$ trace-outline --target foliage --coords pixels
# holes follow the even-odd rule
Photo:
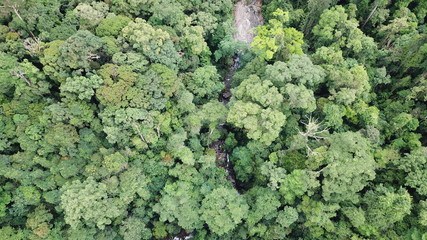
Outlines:
[[[64,210],[66,223],[75,228],[82,224],[89,226],[95,226],[103,230],[105,226],[111,224],[112,220],[122,214],[123,206],[112,197],[108,197],[107,186],[103,183],[99,183],[90,178],[82,182],[78,180],[66,185],[62,189],[63,193],[61,197],[61,205]]]
[[[179,60],[179,56],[173,44],[169,33],[159,28],[155,28],[149,24],[144,20],[140,18],[136,18],[135,21],[129,22],[127,26],[122,29],[122,35],[124,39],[129,43],[131,47],[139,51],[143,54],[149,59],[153,62],[164,64],[170,67],[175,67]]]
[[[294,28],[285,28],[284,25],[289,19],[288,12],[284,12],[282,9],[277,9],[272,15],[276,18],[269,20],[268,25],[258,26],[256,29],[256,35],[251,45],[258,54],[261,59],[270,60],[274,59],[280,61],[288,59],[290,54],[296,54],[300,55],[303,54],[302,46],[303,42],[303,34]]]
[[[1,0],[0,5],[0,239],[125,239],[253,239],[257,240],[290,239],[375,239],[427,239],[427,71],[426,1],[406,0],[266,0],[260,1],[198,0]],[[255,37],[251,43],[236,41],[236,30],[241,30],[255,18],[264,23],[251,30]],[[234,7],[244,7],[245,15],[235,15]]]
[[[222,187],[214,190],[202,201],[201,210],[202,214],[201,217],[208,225],[211,230],[215,233],[221,236],[233,229],[247,216],[248,206],[244,199],[238,194],[235,190]]]

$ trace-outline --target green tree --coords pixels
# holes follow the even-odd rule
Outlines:
[[[375,168],[376,164],[371,152],[372,150],[367,139],[363,137],[360,133],[348,132],[336,133],[330,136],[328,140],[331,144],[326,155],[326,159],[329,163],[322,171],[324,178],[322,185],[322,196],[326,201],[335,202],[350,201],[355,202],[359,201],[358,194],[368,183],[368,181],[375,179]]]
[[[296,54],[300,55],[303,54],[302,45],[304,43],[303,38],[303,34],[294,28],[285,28],[284,24],[289,21],[288,11],[287,13],[280,9],[278,9],[273,13],[274,19],[269,20],[268,24],[261,26],[256,27],[256,35],[251,45],[254,49],[261,59],[270,60],[274,59],[280,61],[287,60],[290,54]]]
[[[195,96],[195,100],[194,98],[195,103],[202,103],[207,101],[205,100],[210,100],[216,98],[219,94],[224,88],[224,84],[220,80],[220,76],[217,72],[216,67],[212,66],[203,66],[205,67],[198,68],[186,79],[183,80],[186,85],[188,90],[190,90]]]
[[[302,109],[307,112],[313,112],[316,108],[316,101],[312,90],[307,89],[305,86],[301,85],[287,84],[284,89],[285,98],[289,103],[290,107],[293,108]]]
[[[149,24],[144,20],[140,18],[136,18],[135,21],[129,22],[127,26],[122,29],[122,35],[124,39],[130,44],[130,46],[145,55],[150,61],[163,64],[167,66],[172,68],[176,68],[176,66],[180,60],[177,50],[175,48],[170,36],[168,32],[158,28],[155,28]]]
[[[90,100],[91,98],[95,93],[94,89],[96,89],[100,87],[103,82],[103,81],[99,76],[95,75],[92,76],[88,78],[80,76],[72,77],[74,78],[69,78],[60,86],[61,94],[62,95],[66,97],[74,100],[76,95],[79,100]]]
[[[209,227],[211,231],[221,236],[231,231],[247,217],[249,207],[243,197],[238,194],[236,190],[223,187],[221,187],[214,190],[208,195],[203,199],[201,207],[201,218],[206,222]]]
[[[316,174],[314,173],[302,170],[296,169],[291,173],[286,175],[281,182],[279,191],[283,196],[285,201],[290,204],[293,204],[295,200],[305,194],[309,195],[309,196],[313,194],[313,190],[317,188],[320,184],[316,178]]]
[[[125,219],[120,227],[120,233],[123,237],[124,240],[143,239],[152,239],[152,234],[150,230],[146,225],[140,218],[136,217],[130,217],[126,219]]]
[[[362,201],[365,207],[365,215],[366,221],[356,228],[365,236],[380,235],[384,230],[392,228],[395,223],[402,221],[404,217],[410,213],[412,205],[412,199],[407,190],[401,188],[396,191],[396,190],[379,185],[375,190],[366,192]]]
[[[377,47],[373,38],[367,36],[359,29],[357,20],[349,16],[344,7],[340,5],[338,5],[324,11],[320,17],[319,23],[313,28],[313,33],[316,40],[315,44],[318,47],[324,46],[328,47],[332,47],[336,50],[343,50],[344,56],[354,57],[362,61],[373,59],[376,55]]]
[[[92,33],[86,30],[81,30],[67,39],[64,43],[59,46],[59,50],[60,54],[58,60],[58,64],[60,68],[68,68],[72,70],[76,70],[81,69],[88,71],[94,67],[93,63],[94,64],[97,60],[102,58],[102,54],[101,52],[104,46],[103,41]]]
[[[396,159],[395,163],[399,169],[403,170],[407,174],[405,177],[407,187],[408,186],[415,188],[419,194],[423,195],[427,195],[427,187],[423,183],[427,177],[426,171],[427,165],[427,147],[423,147],[418,149],[414,150],[409,154],[402,158]]]
[[[268,145],[278,137],[280,132],[281,127],[285,124],[286,117],[283,113],[279,111],[283,97],[279,92],[277,88],[273,86],[269,80],[263,81],[256,75],[251,75],[248,79],[244,80],[233,92],[235,98],[231,102],[231,106],[227,118],[227,122],[232,123],[234,126],[246,129],[248,138],[256,140]]]
[[[325,74],[323,69],[319,66],[313,64],[310,58],[306,55],[292,55],[289,57],[289,61],[285,62],[276,61],[273,65],[267,65],[265,73],[266,79],[271,81],[276,87],[284,87],[288,83],[299,85],[303,85],[310,89],[316,90],[321,83],[325,81]]]
[[[250,102],[236,101],[232,106],[227,117],[227,122],[231,123],[237,127],[245,129],[247,133],[248,138],[252,139],[257,140],[266,145],[271,144],[279,135],[282,126],[284,125],[286,118],[282,113],[276,110],[270,109],[272,108],[262,109],[259,105]]]
[[[1,188],[0,199],[0,218],[5,216],[6,214],[7,206],[11,201],[11,196],[9,191],[6,191],[2,189]]]
[[[334,222],[330,219],[337,215],[337,210],[341,207],[337,204],[326,204],[322,202],[317,200],[311,199],[307,196],[303,196],[302,201],[298,206],[298,211],[304,214],[304,224],[303,222],[304,227],[308,228],[310,236],[314,238],[318,238],[322,236],[325,232],[334,232],[335,228]]]
[[[108,188],[106,184],[97,182],[92,178],[89,178],[83,182],[77,180],[63,186],[61,198],[61,206],[65,214],[65,222],[73,228],[77,228],[83,224],[92,227],[96,226],[100,229],[105,229],[106,225],[110,225],[114,219],[122,215],[126,206],[119,202],[118,203],[116,198],[109,196],[107,190]]]
[[[194,231],[193,230],[202,228],[203,222],[200,217],[200,204],[202,197],[200,193],[199,187],[190,182],[178,181],[177,182],[165,184],[164,192],[160,200],[152,209],[160,215],[160,220],[164,222],[167,221],[171,223],[177,221],[177,224],[188,232]]]
[[[96,32],[97,36],[103,37],[108,36],[112,36],[117,37],[120,33],[123,28],[128,25],[128,24],[131,20],[130,18],[120,15],[117,16],[109,17],[102,20],[99,24],[96,29]]]
[[[75,14],[79,21],[82,28],[88,29],[93,28],[96,26],[103,20],[109,9],[107,8],[109,8],[107,4],[102,2],[94,2],[90,4],[84,3],[79,3],[73,11],[74,15]]]

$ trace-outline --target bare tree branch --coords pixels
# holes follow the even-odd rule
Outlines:
[[[374,13],[377,9],[378,8],[378,4],[376,4],[374,8],[373,8],[368,16],[365,20],[361,27],[362,30],[364,27],[370,19]]]
[[[307,123],[302,122],[303,125],[305,125],[306,129],[305,131],[298,130],[299,134],[303,136],[305,139],[307,151],[307,157],[309,156],[318,154],[319,153],[311,149],[308,143],[309,138],[311,138],[317,141],[327,138],[323,136],[320,135],[329,131],[329,128],[323,128],[322,130],[322,122],[318,122],[318,119],[314,119],[310,116]]]
[[[17,7],[16,3],[15,5],[8,5],[0,6],[2,8],[11,8],[18,18],[27,25],[26,21],[22,18],[17,8]],[[38,42],[39,40],[34,34],[31,30],[27,30],[28,33],[30,34],[34,41]]]
[[[11,71],[11,74],[14,75],[23,80],[31,87],[32,87],[32,85],[31,81],[27,78],[25,77],[25,73],[21,71],[18,71],[15,70]]]
[[[138,134],[142,141],[146,143],[148,148],[149,150],[150,148],[148,143],[142,134],[138,125],[134,122],[132,124],[136,129]]]

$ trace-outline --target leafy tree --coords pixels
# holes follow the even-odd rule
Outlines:
[[[151,232],[144,222],[140,219],[136,217],[130,217],[123,221],[123,223],[120,228],[120,232],[123,237],[125,240],[138,239],[150,239],[152,238],[152,234]]]
[[[81,76],[77,76],[73,78],[69,78],[62,84],[60,88],[61,90],[61,94],[69,98],[73,99],[77,94],[77,98],[81,100],[90,100],[91,98],[95,93],[94,89],[96,89],[100,87],[103,82],[103,81],[99,76],[95,75],[94,75],[89,78],[83,77]]]
[[[65,216],[65,222],[73,228],[83,225],[91,226],[95,226],[100,229],[104,229],[106,225],[111,224],[113,220],[123,214],[124,208],[125,206],[116,201],[114,197],[108,196],[107,188],[107,184],[96,182],[93,178],[89,178],[82,182],[77,180],[64,186],[61,190],[63,192],[61,196],[61,206],[64,210]]]
[[[284,12],[282,9],[278,9],[273,13],[274,19],[269,20],[268,24],[261,26],[256,27],[256,35],[251,45],[258,54],[261,59],[270,60],[275,59],[280,61],[287,60],[290,54],[296,54],[300,55],[303,54],[302,45],[304,43],[303,38],[303,34],[294,28],[285,28],[284,25],[289,19],[288,12]]]
[[[373,39],[367,36],[359,29],[357,20],[349,16],[346,10],[343,6],[338,5],[336,6],[325,10],[320,17],[319,23],[313,28],[313,33],[316,40],[316,45],[319,47],[323,46],[332,47],[339,51],[342,47],[345,56],[356,57],[362,61],[372,59],[375,55],[377,47]]]
[[[343,106],[337,105],[331,102],[327,102],[323,107],[323,112],[325,115],[325,125],[331,127],[338,128],[342,126],[343,122],[343,118],[345,115],[345,109]]]
[[[96,26],[103,20],[105,16],[108,11],[108,5],[102,2],[94,2],[91,4],[81,3],[77,5],[73,12],[77,17],[79,20],[81,28],[82,27],[87,29],[88,28],[92,28]]]
[[[289,61],[285,62],[276,61],[273,65],[267,65],[265,73],[267,80],[269,80],[277,87],[284,87],[288,83],[296,84],[297,85],[301,84],[311,89],[316,89],[320,83],[324,82],[325,75],[324,70],[320,66],[314,65],[310,59],[307,55],[292,55],[289,57]]]
[[[279,195],[274,191],[268,188],[254,187],[247,192],[247,197],[250,209],[246,223],[249,237],[257,236],[261,238],[273,239],[285,237],[290,232],[289,227],[298,219],[298,213],[293,207],[286,207],[282,210],[278,211],[278,207],[280,207]]]
[[[12,1],[8,0],[2,2],[2,8],[12,15],[13,19],[9,24],[13,29],[19,29],[26,38],[29,37],[36,41],[38,36],[41,39],[51,39],[51,30],[56,27],[58,23],[62,22],[62,15],[60,11],[60,2],[52,0],[44,1]]]
[[[114,37],[118,36],[123,28],[128,25],[128,24],[131,20],[130,18],[120,15],[117,16],[109,17],[102,20],[99,24],[96,29],[96,32],[97,36],[103,37],[108,36],[114,36]]]
[[[246,202],[243,197],[238,194],[235,190],[223,187],[221,187],[214,190],[203,199],[201,207],[201,219],[205,221],[209,227],[211,231],[221,236],[228,232],[232,230],[247,217],[247,213],[249,208]]]
[[[397,38],[393,46],[390,50],[389,60],[391,61],[390,67],[389,67],[392,72],[397,74],[401,73],[405,73],[409,70],[413,70],[422,71],[422,67],[425,62],[425,57],[427,53],[427,35],[421,33],[417,31],[413,31]]]
[[[411,153],[400,159],[396,159],[396,164],[398,168],[406,172],[407,174],[405,178],[407,185],[416,189],[419,194],[423,195],[427,195],[427,189],[423,183],[426,177],[425,171],[427,160],[427,149],[424,147],[422,147],[411,152]]]
[[[285,96],[287,99],[291,108],[297,108],[305,110],[307,112],[312,112],[316,109],[316,105],[314,96],[313,91],[309,90],[305,86],[301,85],[300,86],[292,84],[287,84],[284,89]]]
[[[13,95],[14,86],[13,82],[16,82],[17,78],[15,77],[11,79],[14,81],[10,81],[11,74],[10,73],[17,65],[17,58],[6,54],[2,52],[0,54],[1,67],[0,70],[0,83],[2,96],[0,98],[2,102],[5,101],[7,96],[11,96],[12,93]]]
[[[235,91],[234,95],[237,100],[234,99],[227,117],[227,122],[231,123],[237,127],[246,129],[248,138],[257,140],[267,145],[269,144],[277,138],[281,128],[284,124],[286,118],[284,114],[277,110],[280,106],[283,97],[278,91],[276,87],[274,87],[270,81],[261,81],[259,77],[255,75],[251,75],[248,79],[244,80]]]
[[[212,99],[219,95],[219,93],[223,90],[224,86],[220,81],[220,76],[217,72],[217,69],[213,66],[205,66],[195,70],[188,78],[184,80],[184,82],[189,90],[195,95],[195,103],[202,103],[204,99]]]
[[[4,217],[6,214],[7,206],[11,201],[11,197],[10,192],[6,191],[5,191],[2,189],[0,197],[1,202],[0,209],[0,217]]]
[[[304,214],[304,221],[303,225],[308,228],[310,236],[316,238],[321,237],[325,232],[332,232],[335,230],[335,226],[331,218],[336,217],[336,211],[340,208],[338,204],[326,204],[320,201],[315,200],[311,199],[307,196],[303,196],[302,201],[298,206],[299,211]]]
[[[23,240],[28,238],[28,232],[26,231],[20,230],[15,229],[10,226],[5,226],[0,229],[0,237],[4,238],[4,239]]]
[[[187,131],[191,134],[201,135],[204,141],[208,144],[209,144],[218,139],[222,136],[222,131],[218,127],[219,125],[224,123],[226,119],[227,115],[227,109],[222,103],[215,100],[211,100],[211,101],[203,105],[198,109],[187,116],[185,120],[187,127]],[[204,132],[206,128],[208,132]]]
[[[350,220],[361,233],[366,236],[379,235],[386,229],[392,227],[394,223],[401,221],[404,217],[410,213],[412,199],[408,192],[402,188],[396,191],[392,189],[380,185],[373,191],[369,191],[364,195],[363,200],[364,206],[366,206],[365,211],[361,210],[348,210],[348,216]],[[353,212],[353,214],[349,213]]]
[[[328,69],[327,84],[333,99],[337,102],[346,105],[350,104],[357,99],[368,100],[369,92],[371,88],[368,75],[364,67],[359,65],[360,66],[355,66],[349,69],[343,68],[336,68],[332,67]]]
[[[43,205],[40,205],[40,206],[36,208],[34,212],[28,215],[28,217],[26,225],[28,228],[32,230],[32,234],[31,238],[37,239],[38,238],[42,239],[47,237],[50,233],[51,231],[51,227],[52,227],[49,222],[53,219],[53,215],[48,211],[47,211]]]
[[[362,190],[368,183],[368,181],[373,180],[375,176],[375,161],[370,153],[371,149],[369,142],[360,133],[346,132],[344,133],[338,133],[334,134],[329,138],[330,146],[327,153],[326,158],[329,163],[322,171],[324,178],[322,186],[322,196],[327,201],[336,202],[347,201],[358,202],[358,192]]]
[[[47,48],[43,52],[43,56],[40,60],[44,66],[43,70],[47,74],[53,77],[56,81],[62,82],[67,78],[72,71],[76,71],[79,74],[90,71],[91,69],[96,68],[96,61],[102,58],[102,51],[104,44],[102,40],[87,30],[80,30],[68,38],[65,42],[60,40],[50,42]]]
[[[283,182],[285,177],[286,177],[286,171],[285,169],[281,167],[277,167],[272,161],[267,161],[262,164],[260,168],[260,173],[266,177],[267,177],[268,186],[274,190],[278,189],[281,182],[282,183]]]
[[[227,122],[231,123],[237,127],[244,128],[247,132],[248,138],[260,141],[262,143],[268,145],[278,137],[281,127],[284,125],[286,118],[281,112],[269,108],[267,109],[262,109],[259,105],[250,102],[236,101],[230,109],[229,113],[227,117]]]
[[[277,211],[281,204],[279,200],[279,195],[274,191],[268,188],[263,188],[257,187],[249,190],[248,195],[249,200],[248,201],[250,208],[246,222],[249,226],[254,227],[256,223],[260,221],[264,218],[268,220],[272,218],[276,215]]]
[[[285,175],[281,183],[279,191],[283,196],[286,202],[292,204],[294,203],[295,199],[300,197],[305,194],[312,195],[314,189],[318,187],[319,183],[316,178],[316,174],[314,173],[296,169],[292,173]]]
[[[415,21],[410,21],[415,18],[414,17],[410,15],[413,15],[407,8],[408,12],[403,9],[399,9],[400,15],[399,17],[393,19],[388,25],[384,25],[380,27],[379,31],[379,35],[383,37],[383,41],[382,42],[385,46],[385,48],[390,48],[392,44],[396,39],[397,37],[403,33],[407,33],[415,30],[417,26],[417,22]]]
[[[173,222],[176,220],[178,225],[184,229],[189,232],[202,227],[203,223],[200,217],[199,209],[200,209],[201,196],[197,186],[190,182],[179,181],[174,183],[170,183],[165,186],[165,191],[160,200],[154,207],[154,211],[160,215],[160,220],[164,222],[164,221]]]
[[[90,32],[85,30],[79,31],[69,38],[62,44],[59,47],[60,57],[59,55],[58,63],[61,68],[67,67],[74,70],[83,69],[87,71],[92,68],[91,64],[102,57],[101,52],[103,47],[103,43],[101,39],[100,39]]]
[[[127,26],[122,29],[122,35],[124,39],[130,44],[130,46],[145,55],[150,61],[163,64],[171,68],[175,68],[180,59],[178,54],[171,40],[169,33],[161,29],[155,28],[142,19],[138,18],[134,20],[136,21],[129,22]]]
[[[238,147],[233,150],[231,157],[232,162],[233,160],[233,167],[236,172],[236,175],[237,179],[243,182],[247,182],[250,180],[253,173],[254,172],[255,162],[251,153],[250,150],[244,147]]]
[[[251,75],[248,79],[244,80],[233,93],[235,98],[244,101],[250,101],[255,103],[264,108],[270,107],[277,109],[280,105],[283,100],[283,98],[279,93],[277,88],[273,86],[273,84],[269,80],[263,81],[256,75]]]

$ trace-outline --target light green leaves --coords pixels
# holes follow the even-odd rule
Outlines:
[[[277,109],[280,107],[284,97],[279,93],[277,88],[273,86],[271,82],[267,81],[261,81],[259,77],[255,75],[251,75],[248,79],[244,80],[234,92],[234,96],[239,100],[233,100],[227,118],[227,122],[231,123],[237,127],[244,128],[247,132],[248,138],[256,140],[268,145],[278,137],[281,128],[285,123],[286,118],[284,114]]]
[[[224,84],[220,81],[220,77],[215,66],[208,65],[203,67],[198,68],[184,80],[188,90],[190,90],[195,96],[195,103],[202,103],[206,101],[206,100],[215,99],[224,88]]]
[[[320,83],[324,82],[326,73],[325,75],[323,68],[319,66],[313,64],[310,58],[306,55],[296,55],[294,54],[289,56],[289,61],[285,62],[277,61],[272,65],[267,65],[265,73],[266,79],[271,81],[276,87],[283,87],[286,83],[290,83],[298,85],[302,84],[308,88],[312,89],[316,89]]]
[[[408,191],[402,188],[395,190],[390,187],[386,187],[382,185],[378,185],[375,189],[367,192],[366,193],[363,198],[363,209],[350,209],[346,210],[347,216],[355,227],[365,236],[380,236],[384,230],[393,228],[393,224],[402,221],[404,217],[410,213],[412,205],[412,198],[408,192]]]
[[[88,226],[96,226],[101,229],[104,229],[106,225],[111,224],[113,219],[114,219],[122,214],[123,208],[115,199],[108,196],[107,187],[104,183],[98,183],[92,178],[88,178],[86,181],[82,182],[78,180],[66,185],[62,189],[63,193],[61,197],[61,206],[64,210],[65,216],[65,222],[73,228],[77,228],[80,224],[84,224]]]
[[[262,143],[268,145],[278,137],[280,132],[281,127],[284,125],[286,118],[282,113],[276,110],[270,109],[272,108],[263,109],[258,105],[250,102],[236,101],[230,109],[227,119],[227,122],[229,122],[240,128],[244,128],[247,132],[248,138],[260,141]]]
[[[366,36],[358,27],[358,23],[356,19],[350,18],[343,6],[339,5],[323,11],[318,24],[313,29],[313,33],[315,36],[317,46],[322,47],[320,46],[332,47],[338,50],[343,49],[345,55],[359,58],[361,60],[370,59],[374,58],[377,50],[377,46],[373,38]]]
[[[288,21],[289,17],[287,12],[282,11],[281,9],[277,9],[273,14],[275,17],[275,19],[271,19],[266,25],[256,27],[256,35],[251,45],[256,53],[257,53],[260,59],[271,60],[274,58],[277,60],[286,60],[290,54],[296,54],[300,55],[303,54],[302,48],[303,40],[303,34],[294,28],[285,28],[284,23]]]
[[[368,183],[368,181],[373,180],[375,176],[375,162],[371,153],[371,148],[367,139],[363,138],[360,133],[347,132],[343,133],[334,133],[329,139],[331,145],[327,153],[326,158],[329,163],[329,165],[323,169],[324,178],[322,187],[323,197],[326,201],[335,202],[347,201],[358,202],[358,192],[362,190]]]
[[[423,195],[427,195],[427,187],[425,183],[427,180],[427,147],[423,147],[413,151],[409,154],[402,158],[395,161],[398,168],[406,172],[406,185],[415,188],[419,194]]]
[[[153,210],[159,214],[161,221],[166,221],[173,222],[177,221],[177,224],[183,228],[187,231],[193,231],[194,229],[198,229],[203,226],[203,222],[200,218],[200,211],[199,213],[201,197],[200,193],[199,188],[190,182],[178,181],[174,183],[169,183],[165,185],[164,191],[160,200],[154,207]]]
[[[269,80],[263,81],[256,75],[251,75],[241,83],[238,88],[233,91],[233,96],[241,100],[246,101],[250,101],[256,103],[262,107],[265,108],[269,107],[274,108],[278,108],[282,102],[283,98],[276,87],[275,88]]]
[[[235,228],[247,216],[248,208],[249,208],[243,197],[238,194],[236,190],[223,187],[220,187],[211,192],[202,202],[201,211],[201,217],[208,225],[211,230],[215,233],[221,236],[229,232]]]
[[[142,53],[153,62],[160,63],[165,65],[169,67],[175,68],[180,59],[174,45],[170,39],[170,35],[165,31],[158,28],[155,28],[149,24],[144,20],[140,18],[136,18],[135,21],[130,22],[127,26],[122,29],[122,35],[125,40],[135,49]]]
[[[78,99],[83,100],[90,100],[93,95],[95,94],[94,89],[96,89],[100,87],[103,82],[103,81],[99,76],[95,75],[92,76],[87,78],[87,77],[78,76],[71,78],[67,78],[67,79],[60,87],[62,96],[63,95],[72,98],[72,96],[77,95]]]

